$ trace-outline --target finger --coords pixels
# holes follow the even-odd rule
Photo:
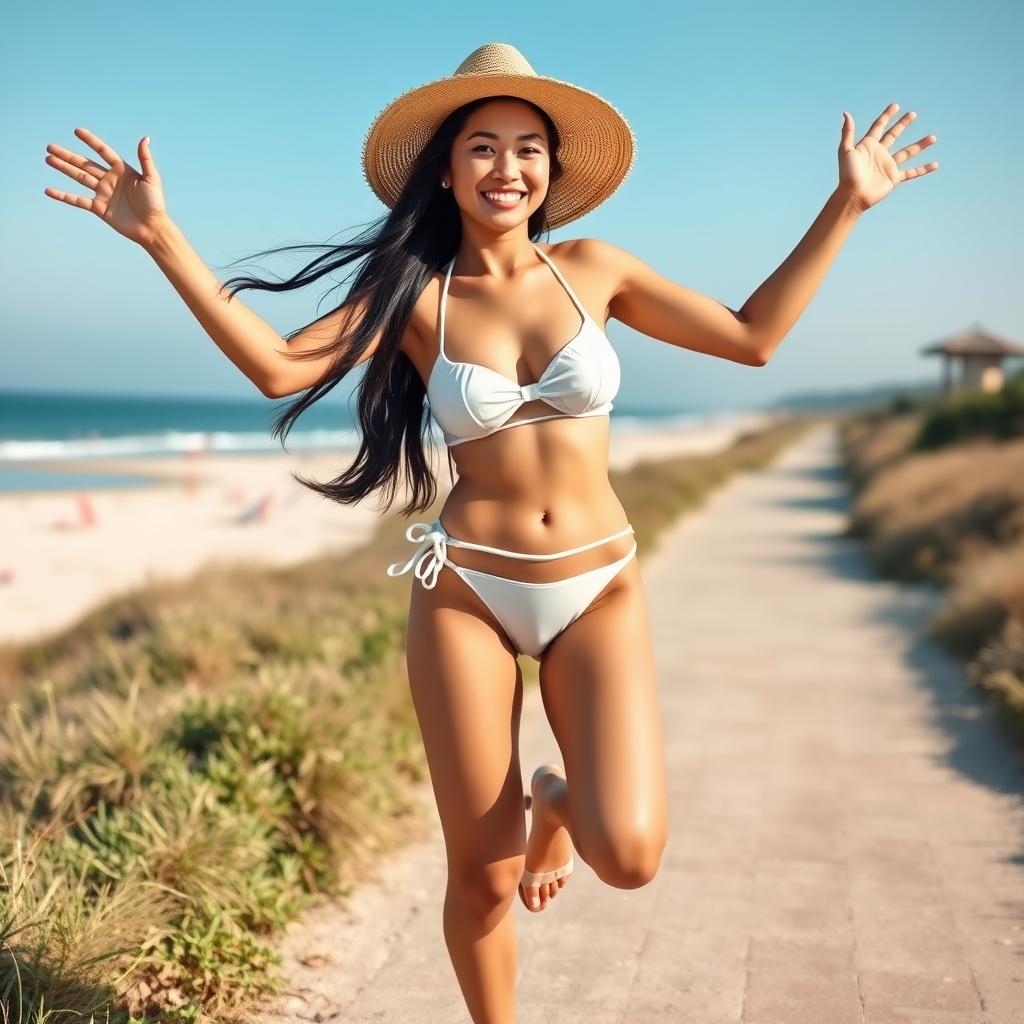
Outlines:
[[[899,107],[898,103],[892,102],[876,119],[867,133],[864,138],[871,137],[879,141],[884,127],[891,117],[898,111]]]
[[[901,133],[908,127],[910,123],[916,116],[916,112],[908,111],[904,116],[887,130],[881,138],[880,142],[886,146],[890,146]]]
[[[89,188],[95,190],[100,180],[96,176],[80,166],[72,164],[52,154],[48,154],[44,159],[46,163],[65,174],[73,180]]]
[[[893,155],[893,158],[896,163],[902,163],[922,150],[933,144],[937,137],[934,135],[928,135],[917,141],[917,142],[902,149]]]
[[[158,177],[158,173],[151,153],[149,136],[145,136],[140,142],[138,148],[138,153],[143,175],[144,178],[152,180]]]
[[[102,177],[109,168],[103,166],[88,158],[57,144],[50,144],[46,147],[48,152],[68,163],[88,171],[96,177]]]
[[[115,150],[92,132],[84,128],[75,128],[75,134],[91,147],[112,167],[123,168],[123,161]]]
[[[59,190],[51,187],[44,188],[44,193],[54,199],[88,211],[92,211],[93,199],[86,197],[82,197]]]
[[[845,152],[854,148],[853,137],[855,128],[853,115],[844,111],[843,116],[843,124],[841,136],[840,151]]]
[[[921,167],[908,169],[904,171],[900,179],[901,183],[906,180],[924,175],[937,169],[939,166],[939,161],[934,161]]]

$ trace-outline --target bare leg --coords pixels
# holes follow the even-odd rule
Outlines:
[[[444,571],[432,591],[414,586],[406,635],[409,680],[445,840],[448,870],[443,916],[444,939],[471,1018],[477,1024],[514,1024],[517,942],[513,915],[509,913],[524,863],[525,825],[518,746],[522,690],[522,672],[505,638],[482,615],[490,615],[476,596],[453,572]]]
[[[652,880],[667,837],[667,786],[653,652],[639,566],[635,560],[627,564],[585,612],[551,643],[542,660],[540,681],[545,710],[564,759],[566,782],[552,777],[544,790],[545,817],[564,826],[578,854],[607,884],[632,889]],[[550,870],[566,860],[559,850],[531,865],[531,870]]]

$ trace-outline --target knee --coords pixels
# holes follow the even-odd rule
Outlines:
[[[610,836],[595,847],[581,851],[581,855],[602,881],[618,888],[628,889],[639,888],[653,880],[659,867],[665,843],[665,836],[651,831],[638,830],[632,833]]]
[[[508,905],[515,895],[519,879],[522,873],[523,857],[486,863],[474,862],[457,865],[449,865],[447,891],[448,898],[485,917],[497,909]]]

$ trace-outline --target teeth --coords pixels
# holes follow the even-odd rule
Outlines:
[[[484,192],[485,196],[490,199],[505,202],[517,201],[522,198],[522,194],[517,192],[506,193]]]

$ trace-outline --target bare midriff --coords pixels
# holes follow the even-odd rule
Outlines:
[[[611,485],[608,474],[610,421],[606,416],[560,417],[512,427],[450,448],[458,476],[443,505],[439,520],[453,538],[524,553],[545,554],[577,547],[622,530],[628,523],[627,515]],[[448,558],[458,565],[528,582],[549,582],[605,565],[629,552],[635,538],[630,532],[588,550],[542,563],[448,545]],[[532,416],[555,410],[537,401]]]
[[[577,547],[618,532],[628,525],[628,517],[609,480],[610,417],[596,415],[579,417],[561,416],[508,427],[450,448],[457,476],[438,517],[452,538],[523,553],[548,554]],[[629,552],[636,538],[630,532],[584,551],[545,561],[533,561],[448,545],[447,556],[454,564],[530,583],[551,582],[611,563]],[[404,349],[426,385],[439,354],[439,302],[444,275],[439,271],[416,305]],[[449,359],[467,358],[516,380],[511,356],[502,361],[497,344],[490,344],[479,330],[480,349],[487,357],[460,349],[459,340],[448,331],[445,348]],[[560,304],[548,315],[538,314],[537,321],[561,326],[549,332],[561,340],[580,328],[578,314],[562,290],[551,287],[551,296]],[[576,268],[577,294],[594,310],[602,311],[596,321],[605,328],[609,300],[600,283],[587,283],[585,268]],[[540,398],[522,403],[508,422],[559,412]],[[559,349],[553,345],[544,358],[535,359],[534,372],[525,375],[535,380]],[[572,262],[559,255],[562,270]],[[472,322],[462,328],[473,335]],[[446,463],[442,443],[440,463]],[[446,471],[437,480],[443,487]]]

